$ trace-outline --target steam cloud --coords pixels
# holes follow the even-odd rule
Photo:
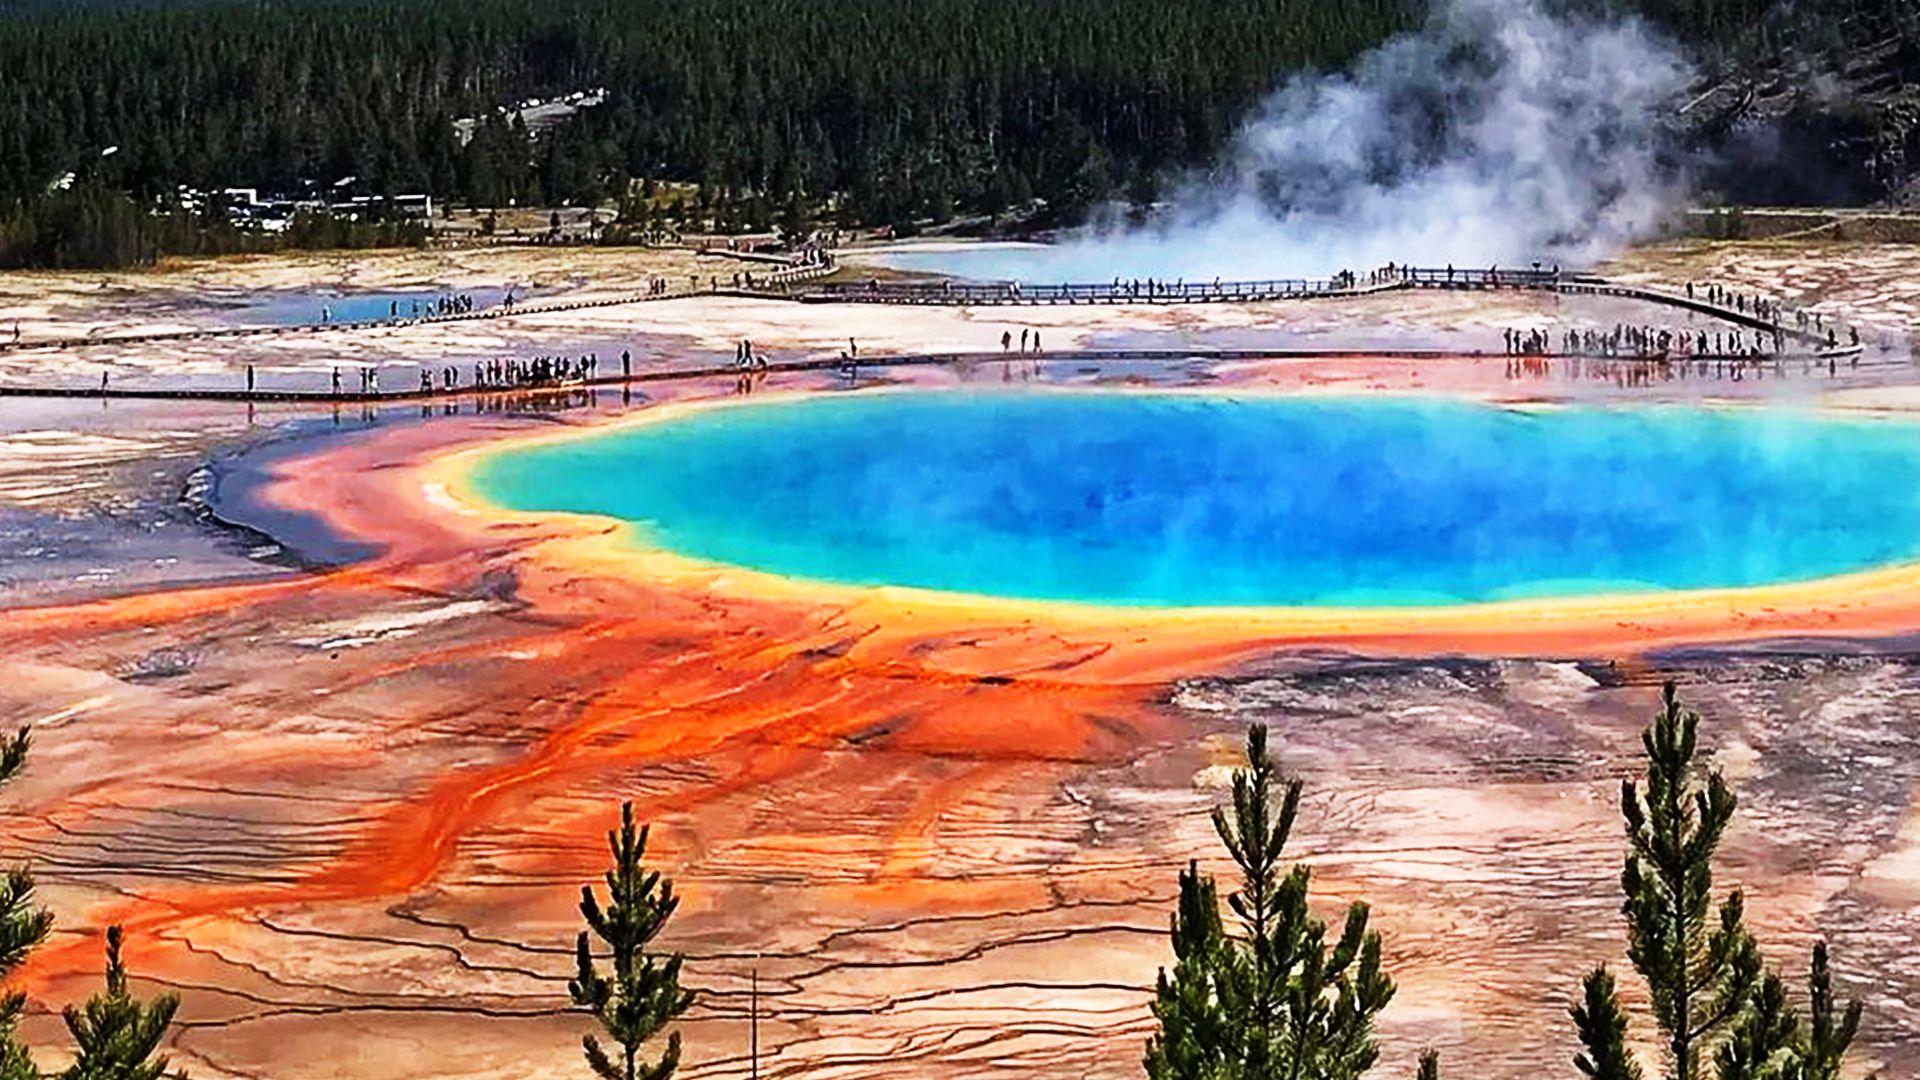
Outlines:
[[[1678,51],[1637,20],[1601,22],[1549,13],[1535,0],[1443,0],[1419,31],[1395,38],[1361,58],[1350,73],[1296,78],[1272,95],[1242,130],[1215,171],[1182,184],[1165,215],[1145,227],[1096,229],[1053,249],[998,252],[987,267],[965,266],[970,276],[1089,282],[1121,276],[1188,279],[1324,276],[1341,268],[1362,270],[1388,263],[1479,266],[1547,259],[1574,265],[1589,262],[1654,228],[1684,190],[1662,121],[1690,80]]]

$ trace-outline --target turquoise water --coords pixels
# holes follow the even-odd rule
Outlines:
[[[1755,585],[1823,576],[1920,558],[1920,423],[1822,418],[1791,411],[1580,408],[1526,413],[1434,399],[1319,399],[1057,392],[850,395],[718,408],[587,439],[499,453],[483,461],[474,479],[483,495],[508,508],[596,513],[634,522],[640,539],[692,556],[803,578],[861,584],[892,584],[1013,597],[1156,605],[1431,605],[1530,596]]]

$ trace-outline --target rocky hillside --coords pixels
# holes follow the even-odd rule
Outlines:
[[[1681,117],[1697,144],[1710,150],[1709,188],[1728,202],[1752,205],[1920,207],[1920,4],[1905,18],[1844,18],[1823,23],[1806,21],[1773,38],[1775,27],[1762,25],[1734,55],[1715,60]]]

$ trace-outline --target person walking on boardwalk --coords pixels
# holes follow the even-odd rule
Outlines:
[[[331,369],[331,391],[333,395],[337,397],[341,394],[341,377],[339,368],[336,366]]]
[[[1010,331],[1003,331],[1002,342],[1003,353],[1010,351],[1011,347],[1012,337]]]
[[[251,364],[246,365],[246,388],[248,395],[254,393],[256,384],[255,367]]]
[[[621,355],[622,369],[622,375],[623,379],[630,379],[631,375],[631,357],[630,350],[623,350]]]
[[[1024,353],[1028,351],[1028,343],[1029,331],[1024,327],[1021,332],[1020,339],[1021,352]]]

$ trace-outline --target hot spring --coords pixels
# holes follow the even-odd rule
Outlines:
[[[497,451],[478,462],[471,479],[479,495],[508,509],[599,514],[630,523],[634,543],[795,578],[856,585],[894,585],[1014,598],[1157,606],[1381,606],[1457,604],[1529,597],[1753,586],[1810,579],[1920,558],[1920,424],[1783,410],[1664,407],[1515,410],[1447,400],[1053,391],[850,394],[697,409],[578,439]]]
[[[443,290],[353,291],[329,290],[264,295],[236,309],[232,314],[233,321],[247,325],[297,326],[415,319],[435,314],[435,305],[448,295],[470,296],[475,311],[496,307],[510,294],[522,302],[536,293],[526,286],[482,286]]]

